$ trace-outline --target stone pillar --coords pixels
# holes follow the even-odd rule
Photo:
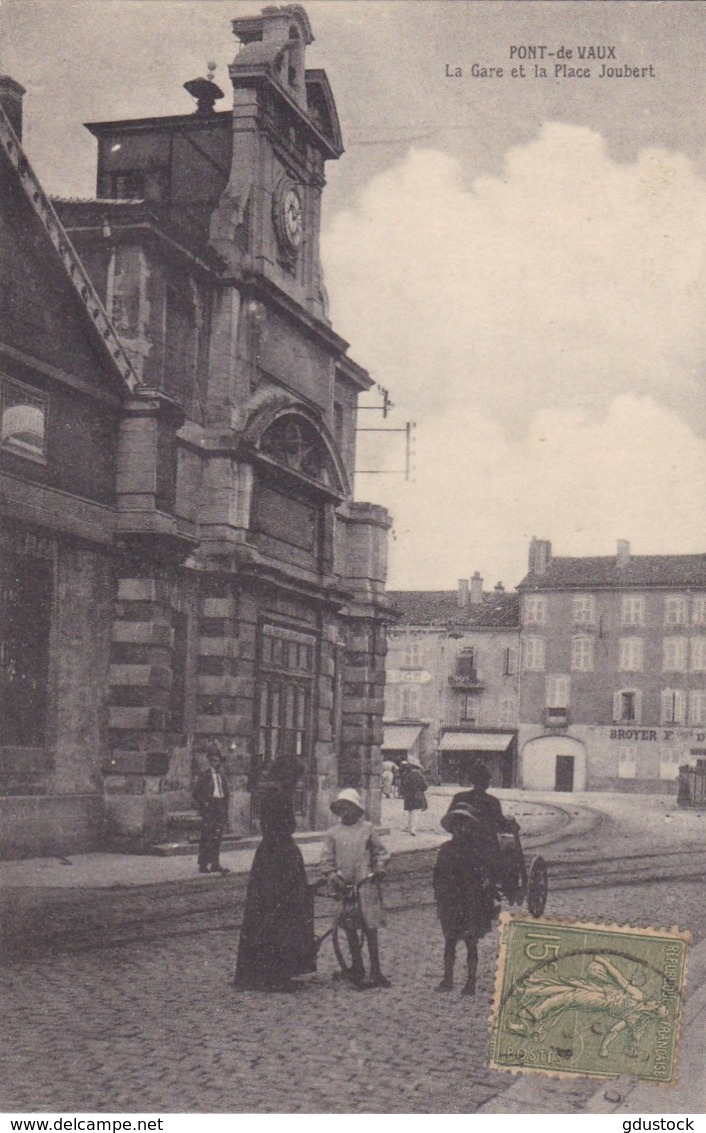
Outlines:
[[[309,783],[313,796],[311,803],[311,816],[315,829],[325,829],[331,822],[330,803],[337,794],[339,779],[335,756],[335,746],[340,738],[340,718],[342,677],[341,664],[343,644],[338,621],[333,615],[323,618],[321,630],[320,651],[320,661],[316,692],[316,714],[314,722],[315,741],[312,772]]]
[[[339,786],[355,786],[363,795],[368,816],[373,821],[380,821],[380,790],[381,748],[383,737],[385,634],[384,628],[377,619],[362,619],[351,623],[345,655],[343,679],[341,743],[339,758]]]
[[[158,390],[141,387],[124,404],[119,438],[117,467],[118,531],[125,535],[139,534],[146,531],[166,534],[171,532],[173,525],[165,514],[173,511],[176,494],[176,431],[183,425],[184,413],[174,401]]]
[[[108,719],[108,755],[104,771],[108,839],[141,846],[164,838],[166,817],[163,793],[164,780],[169,766],[168,737],[173,635],[169,583],[155,573],[119,578],[112,631]]]
[[[345,584],[355,596],[347,611],[347,640],[344,657],[341,715],[342,721],[339,760],[339,782],[341,786],[356,786],[364,796],[368,816],[374,821],[380,821],[380,779],[383,730],[387,610],[384,595],[387,559],[387,535],[392,522],[386,510],[376,505],[353,502],[343,518],[346,524],[346,547]]]
[[[238,833],[248,833],[250,825],[249,798],[245,792],[245,784],[251,752],[252,718],[252,705],[254,694],[254,678],[253,671],[255,628],[243,615],[240,598],[232,574],[207,573],[202,577],[199,607],[195,739],[215,739],[226,757],[231,793],[230,826]]]

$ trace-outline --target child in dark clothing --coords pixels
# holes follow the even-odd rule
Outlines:
[[[463,939],[467,952],[467,979],[461,993],[474,996],[478,958],[477,941],[491,930],[494,910],[494,894],[478,818],[467,804],[457,803],[442,820],[442,825],[452,836],[451,840],[443,844],[439,851],[434,869],[433,881],[437,910],[445,939],[443,979],[437,987],[437,991],[451,991],[453,987],[453,974],[457,944]]]

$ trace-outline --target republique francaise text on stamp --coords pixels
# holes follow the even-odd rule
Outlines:
[[[636,928],[631,926],[534,918],[522,913],[501,914],[501,934],[492,1022],[490,1065],[494,1068],[555,1075],[614,1076],[626,1074],[654,1082],[670,1083],[675,1080],[680,1018],[685,985],[687,949],[690,935],[677,929]]]

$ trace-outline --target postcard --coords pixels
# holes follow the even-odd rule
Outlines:
[[[706,139],[703,110],[706,3],[586,0],[309,0],[271,5],[251,0],[0,0],[0,838],[6,1067],[0,1107],[9,1113],[126,1115],[150,1130],[162,1115],[358,1114],[687,1113],[703,1109],[704,1075],[706,719]]]

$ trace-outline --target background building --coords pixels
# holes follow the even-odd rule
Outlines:
[[[52,852],[99,844],[104,834],[142,844],[165,836],[169,814],[189,805],[195,740],[215,736],[228,754],[233,829],[245,833],[252,826],[247,777],[277,755],[301,759],[306,769],[298,801],[302,826],[327,822],[329,799],[342,783],[358,786],[375,816],[382,730],[387,512],[353,500],[357,397],[372,384],[330,325],[319,253],[320,209],[325,163],[343,153],[336,109],[325,73],[304,67],[312,29],[301,6],[276,7],[232,25],[242,48],[232,65],[233,111],[214,109],[224,95],[209,77],[184,84],[197,101],[195,114],[90,124],[98,143],[97,199],[48,202],[20,147],[22,87],[7,78],[0,80],[2,148],[0,350],[2,406],[0,519],[3,525],[1,772],[6,853]]]
[[[410,751],[417,754],[431,775],[443,782],[465,782],[472,763],[480,759],[489,766],[495,786],[514,786],[516,774],[518,713],[519,602],[517,595],[506,593],[499,583],[492,592],[484,592],[482,579],[477,571],[471,580],[460,580],[457,591],[389,591],[388,598],[400,614],[399,621],[389,632],[385,710],[384,755],[400,760]]]
[[[693,764],[706,754],[706,554],[631,556],[629,543],[619,540],[616,557],[552,558],[551,543],[533,538],[530,549],[529,572],[521,584],[522,658],[520,716],[520,772],[522,787],[565,790],[602,789],[674,791],[679,764]]]

